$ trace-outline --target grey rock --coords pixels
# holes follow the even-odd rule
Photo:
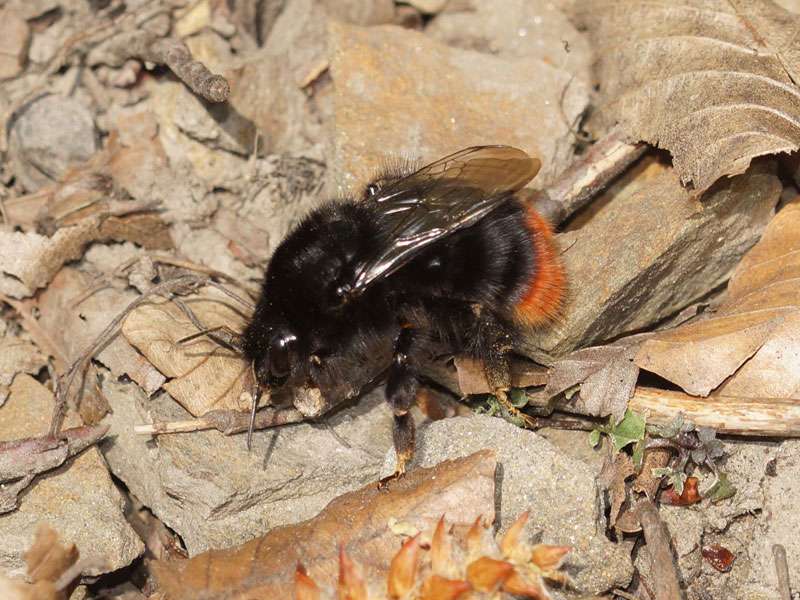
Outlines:
[[[144,545],[123,516],[124,499],[112,480],[101,455],[96,447],[91,447],[62,466],[37,477],[29,488],[21,495],[19,508],[0,517],[0,571],[9,571],[12,576],[25,574],[24,554],[32,543],[38,524],[44,522],[57,531],[62,542],[75,544],[88,567],[85,575],[97,575],[120,569],[128,565],[143,552]],[[47,431],[53,400],[50,392],[30,376],[21,373],[15,378],[9,399],[0,411],[0,440],[7,440],[43,434]],[[66,422],[66,427],[76,426],[76,419]]]
[[[52,95],[46,95],[31,102],[16,113],[10,130],[9,147],[14,172],[27,191],[34,191],[59,179],[70,167],[81,164],[90,158],[100,146],[92,114],[86,107],[74,98]]]
[[[588,40],[585,35],[577,30],[567,17],[552,0],[469,0],[469,10],[448,10],[436,16],[426,28],[426,34],[450,45],[466,49],[471,49],[509,57],[532,57],[572,73],[579,81],[590,82],[592,54]]]
[[[535,58],[508,58],[447,46],[421,33],[392,26],[362,27],[331,23],[328,37],[333,91],[334,128],[328,162],[331,189],[337,193],[354,193],[395,159],[431,161],[468,146],[491,143],[514,145],[541,159],[543,167],[534,182],[535,187],[544,185],[570,164],[573,152],[573,137],[569,126],[585,107],[588,100],[588,87],[564,71]]]
[[[786,551],[789,571],[794,587],[798,585],[798,573],[800,573],[800,512],[797,508],[797,500],[800,495],[800,440],[788,440],[783,442],[778,453],[773,476],[765,476],[761,482],[764,495],[764,505],[752,541],[747,548],[751,566],[748,581],[744,587],[740,597],[764,598],[779,598],[772,549],[773,544],[782,544]]]
[[[675,171],[654,161],[644,161],[595,202],[588,215],[579,216],[569,235],[575,239],[561,250],[569,287],[565,305],[558,326],[530,333],[521,343],[519,351],[546,363],[578,347],[593,345],[626,333],[644,329],[682,309],[726,281],[745,252],[756,243],[770,218],[781,191],[781,185],[770,163],[756,165],[743,175],[718,182],[702,199],[693,198],[690,191],[682,187]]]
[[[113,473],[126,483],[132,493],[181,536],[192,556],[209,548],[230,547],[262,534],[277,526],[299,522],[315,515],[333,498],[376,480],[386,451],[391,445],[391,413],[378,392],[365,397],[357,404],[327,418],[324,424],[301,424],[254,433],[252,451],[248,454],[243,434],[227,437],[215,431],[205,431],[149,437],[134,433],[133,426],[152,421],[186,420],[190,416],[165,393],[148,401],[135,385],[106,382],[102,390],[112,406],[110,441],[101,447]]]
[[[598,594],[615,587],[625,587],[632,575],[632,567],[628,551],[610,542],[604,535],[605,521],[600,506],[594,471],[588,465],[563,453],[540,435],[519,428],[498,418],[477,415],[440,420],[419,429],[414,464],[429,467],[447,459],[465,456],[484,448],[494,449],[498,462],[498,517],[501,530],[507,528],[523,511],[530,510],[529,531],[540,535],[543,543],[573,546],[573,551],[568,555],[566,569],[582,592]],[[391,473],[394,467],[394,451],[389,451],[382,470],[383,476]]]

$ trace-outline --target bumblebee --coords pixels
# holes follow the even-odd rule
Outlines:
[[[256,309],[243,335],[243,353],[252,362],[257,383],[270,389],[304,385],[325,389],[354,374],[345,366],[384,356],[385,396],[394,413],[394,443],[397,454],[397,476],[402,474],[413,454],[415,431],[410,411],[420,387],[420,368],[436,349],[480,358],[490,386],[502,402],[507,402],[505,391],[510,387],[509,356],[518,330],[545,324],[557,314],[564,294],[565,281],[550,227],[543,218],[513,195],[537,174],[541,162],[510,146],[469,147],[411,172],[384,173],[366,186],[360,198],[329,201],[309,213],[279,244],[268,264]],[[385,353],[370,348],[388,347]]]

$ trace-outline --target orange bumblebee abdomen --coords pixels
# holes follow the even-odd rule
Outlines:
[[[514,318],[518,323],[529,326],[536,326],[551,322],[557,317],[563,304],[566,288],[566,278],[555,241],[552,226],[532,208],[527,208],[526,226],[530,234],[534,252],[534,266],[527,289],[514,307]]]

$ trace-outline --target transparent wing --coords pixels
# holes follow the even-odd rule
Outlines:
[[[507,146],[479,146],[464,149],[425,166],[413,173],[382,186],[368,201],[378,203],[383,220],[387,225],[385,239],[374,256],[368,257],[357,271],[352,287],[354,292],[360,292],[376,280],[386,277],[408,262],[427,246],[462,228],[472,225],[533,179],[541,165],[539,160],[531,157],[521,150]]]

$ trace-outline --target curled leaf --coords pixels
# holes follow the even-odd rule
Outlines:
[[[701,193],[721,177],[743,173],[754,157],[796,150],[800,144],[800,131],[797,126],[800,73],[797,68],[798,38],[796,34],[800,18],[773,2],[743,0],[652,3],[645,0],[619,0],[614,3],[576,2],[576,23],[587,28],[598,59],[597,75],[603,83],[596,125],[603,129],[619,122],[631,141],[643,140],[672,152],[674,166],[684,183],[691,183]]]

